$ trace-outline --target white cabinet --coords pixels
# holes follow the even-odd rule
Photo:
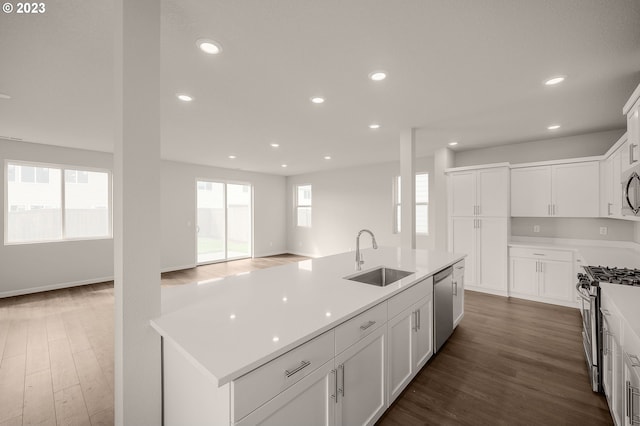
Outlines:
[[[573,253],[569,251],[516,247],[512,247],[509,251],[509,295],[512,296],[568,306],[575,306],[573,291],[574,276],[573,267]]]
[[[508,198],[507,200],[509,177],[509,171],[507,167],[496,167],[476,170],[467,170],[450,173],[450,215],[455,216],[504,217],[508,216]]]
[[[618,218],[622,218],[621,209],[622,209],[621,158],[621,152],[624,147],[620,147],[601,163],[601,207],[600,215],[603,217]],[[626,133],[622,138],[626,141]]]
[[[464,291],[465,261],[463,260],[453,265],[453,322],[454,328],[457,326],[464,316]]]
[[[393,401],[402,391],[411,380],[433,355],[433,279],[430,277],[389,300],[388,309],[390,319],[387,325],[388,335],[388,383],[389,401]]]
[[[602,376],[602,381],[603,389],[609,405],[614,424],[619,425],[623,424],[623,411],[624,407],[623,394],[623,364],[624,360],[622,354],[622,324],[620,315],[615,306],[612,304],[605,293],[601,299],[602,337],[602,351],[603,355]]]
[[[628,137],[627,142],[623,145],[621,153],[622,157],[621,163],[623,171],[638,164],[640,157],[640,84],[633,93],[623,108],[623,112],[626,116],[627,122],[627,133]]]
[[[336,426],[361,425],[372,425],[384,412],[387,406],[386,391],[386,327],[381,327],[340,354],[335,357],[337,387]],[[305,421],[291,424],[307,424]]]
[[[465,288],[503,295],[507,295],[507,270],[508,218],[489,218],[453,217],[450,221],[450,247],[453,252],[467,254],[465,265]]]
[[[512,168],[511,173],[511,216],[516,217],[599,217],[599,161],[588,161],[552,165]]]
[[[635,426],[640,424],[640,354],[624,353],[624,399],[624,426]]]

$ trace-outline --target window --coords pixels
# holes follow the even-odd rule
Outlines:
[[[312,185],[301,185],[296,187],[296,206],[297,226],[302,227],[311,227],[311,219],[312,189]]]
[[[416,193],[415,198],[416,204],[415,208],[416,234],[428,235],[428,201],[429,197],[428,184],[428,173],[420,173],[415,175],[415,187]],[[401,230],[401,177],[397,175],[394,179],[393,191],[394,227],[394,233],[399,233]]]
[[[43,164],[28,164],[16,162],[6,162],[7,179],[6,200],[5,243],[24,243],[76,239],[103,238],[111,236],[111,190],[110,173],[106,171],[83,170]]]

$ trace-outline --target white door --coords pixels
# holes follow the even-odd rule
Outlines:
[[[385,372],[386,356],[386,327],[380,327],[379,329],[344,351],[335,360],[338,379],[338,400],[336,416],[336,425],[341,426],[371,425],[383,414],[387,406],[386,399],[386,376]]]
[[[507,168],[496,168],[481,170],[477,170],[477,201],[478,209],[477,214],[481,216],[506,217],[508,214],[508,196],[509,172]]]
[[[450,174],[449,180],[450,178],[451,191],[449,192],[451,195],[451,211],[449,212],[451,216],[473,216],[475,213],[476,197],[476,175],[474,171],[467,171],[465,172],[458,172]]]
[[[526,295],[537,296],[538,292],[538,273],[539,265],[537,259],[513,257],[510,258],[510,292]]]
[[[551,167],[547,166],[516,168],[511,170],[511,217],[545,217],[550,215],[551,195]]]
[[[557,300],[568,301],[572,301],[573,277],[573,268],[571,262],[563,262],[546,260],[540,261],[540,269],[539,273],[540,281],[539,292],[540,296]]]
[[[415,318],[413,305],[393,318],[388,323],[388,369],[389,391],[389,400],[392,401],[401,393],[413,377],[412,370],[414,353],[412,349],[415,336],[414,331],[414,324]]]
[[[429,296],[416,303],[413,308],[417,313],[417,322],[415,328],[415,342],[413,346],[413,358],[415,363],[413,366],[413,377],[426,364],[433,354],[433,294],[430,294]]]
[[[451,217],[451,251],[457,253],[467,254],[465,261],[465,268],[466,284],[471,285],[477,285],[476,278],[476,226],[479,220],[473,217]]]
[[[592,162],[575,163],[556,165],[552,166],[552,179],[553,187],[552,192],[553,200],[552,202],[553,206],[552,215],[559,217],[599,217],[599,161],[590,161]]]
[[[507,292],[507,270],[508,266],[507,253],[507,218],[483,218],[478,220],[478,244],[477,242],[478,269],[477,273],[479,285],[483,287],[503,292]]]
[[[236,424],[240,426],[259,425],[268,426],[296,426],[300,425],[331,426],[335,424],[335,374],[333,360],[331,360],[265,404],[245,417]]]

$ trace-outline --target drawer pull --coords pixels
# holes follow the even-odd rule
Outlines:
[[[456,266],[455,269],[457,270],[464,269],[464,266]]]
[[[288,379],[289,378],[310,365],[311,365],[311,361],[301,361],[300,365],[292,370],[285,370],[285,375]]]
[[[606,316],[610,316],[611,315],[609,311],[606,309],[601,308],[601,310],[600,308],[602,314]]]
[[[636,368],[640,367],[640,360],[637,355],[634,355],[628,354],[628,356],[631,362],[631,366]]]
[[[533,253],[533,255],[538,256],[545,256],[545,254],[537,253]]]
[[[360,329],[363,331],[369,328],[375,324],[377,322],[375,321],[369,321],[365,324],[360,326]]]

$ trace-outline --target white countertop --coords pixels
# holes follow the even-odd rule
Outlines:
[[[639,341],[640,339],[640,287],[605,283],[600,283],[601,291],[605,293],[611,299],[618,309],[621,315],[626,323],[625,327],[629,327],[634,333]]]
[[[169,343],[174,345],[203,372],[221,386],[375,305],[421,280],[458,261],[465,256],[447,252],[381,247],[377,250],[367,249],[362,251],[365,261],[363,271],[380,266],[396,268],[416,273],[385,287],[381,287],[342,279],[355,273],[355,254],[352,252],[259,270],[222,279],[162,289],[162,315],[150,323]]]

